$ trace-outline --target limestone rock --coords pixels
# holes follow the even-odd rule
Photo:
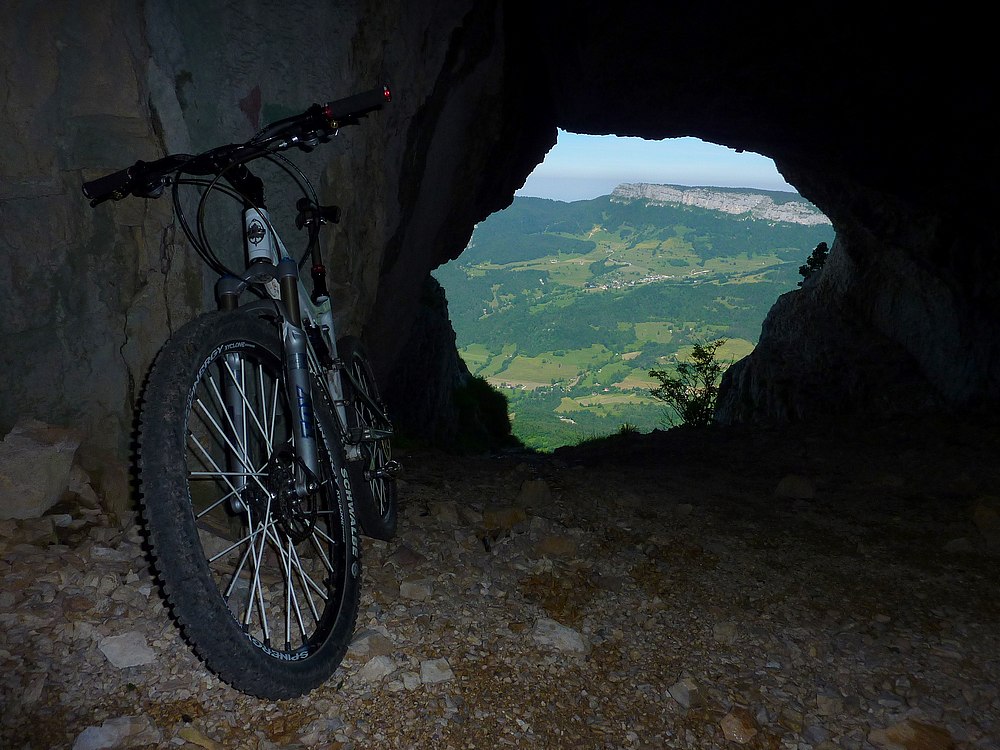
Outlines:
[[[370,659],[357,673],[357,679],[365,683],[372,683],[381,681],[383,678],[391,674],[397,669],[397,665],[394,659],[387,655],[379,655]]]
[[[723,192],[704,187],[686,188],[668,185],[638,183],[618,185],[611,194],[612,202],[628,203],[639,200],[646,205],[663,205],[692,206],[737,215],[744,214],[759,219],[806,225],[830,224],[830,220],[817,209],[805,200],[790,200],[777,205],[771,197],[763,194]]]
[[[55,519],[51,516],[41,516],[43,517],[26,519],[22,520],[19,525],[19,535],[24,542],[41,546],[48,544],[56,543],[57,539],[55,533]]]
[[[338,731],[340,731],[345,725],[344,721],[338,717],[317,719],[309,724],[298,738],[298,741],[302,744],[311,747],[319,745],[325,741],[329,747],[330,738]]]
[[[156,654],[148,645],[144,636],[136,630],[119,635],[105,637],[98,644],[100,650],[113,665],[120,669],[148,664],[156,660]]]
[[[178,736],[187,742],[207,750],[225,750],[224,746],[215,740],[209,737],[192,725],[185,725],[178,732]]]
[[[429,599],[433,592],[433,583],[430,579],[422,578],[418,578],[410,580],[405,580],[400,584],[399,593],[402,598],[417,601],[423,601]]]
[[[458,525],[459,519],[457,505],[455,501],[439,501],[428,504],[431,515],[444,524],[453,525]]]
[[[882,750],[952,750],[955,746],[955,740],[947,730],[937,726],[912,719],[907,719],[884,729],[873,730],[868,737],[869,742]]]
[[[757,735],[759,730],[755,720],[748,710],[742,707],[735,707],[720,720],[720,725],[727,740],[741,744],[745,744],[749,742]]]
[[[49,426],[35,420],[25,420],[18,423],[0,443],[0,519],[18,518],[22,519],[38,517],[60,500],[68,485],[74,456],[80,444],[80,438],[70,430]]]
[[[734,644],[739,636],[739,628],[737,624],[733,622],[728,621],[716,623],[713,627],[713,638],[716,642],[728,645]]]
[[[686,709],[704,705],[705,700],[700,686],[697,681],[690,677],[684,677],[673,684],[668,690],[669,695],[678,703]]]
[[[76,497],[77,501],[84,507],[92,509],[97,509],[101,507],[99,498],[94,490],[89,476],[78,464],[74,464],[71,468],[67,485],[67,491]]]
[[[571,558],[577,553],[577,544],[572,538],[562,535],[556,535],[550,534],[539,539],[534,548],[534,552],[537,557]]]
[[[395,649],[393,642],[379,631],[367,629],[356,633],[348,650],[348,657],[357,660],[365,660],[379,656],[391,655]]]
[[[454,674],[446,657],[428,660],[422,661],[420,665],[420,679],[422,684],[434,684],[448,681],[454,678]]]
[[[532,637],[537,644],[563,652],[584,654],[590,651],[589,644],[579,632],[556,621],[548,618],[539,618],[535,623],[532,633]]]
[[[75,739],[71,750],[99,750],[161,744],[162,734],[147,716],[126,716],[107,720],[100,726],[87,727]]]
[[[333,184],[357,183],[329,261],[344,333],[367,332],[377,353],[376,371],[402,420],[433,438],[455,441],[463,421],[483,429],[490,413],[457,403],[455,392],[468,386],[440,301],[425,305],[432,269],[463,252],[475,222],[506,205],[555,140],[558,126],[588,133],[629,133],[653,140],[687,134],[736,148],[751,148],[775,159],[783,175],[836,224],[837,236],[859,265],[857,274],[821,273],[838,287],[825,297],[801,289],[766,330],[722,410],[735,418],[796,418],[808,411],[911,401],[911,384],[963,405],[997,399],[996,307],[988,290],[997,288],[996,241],[989,212],[974,210],[995,187],[978,165],[996,130],[980,91],[992,90],[989,38],[954,13],[939,19],[934,32],[963,51],[931,65],[909,65],[915,33],[881,34],[899,19],[876,10],[860,35],[851,13],[810,9],[775,20],[735,14],[721,20],[709,7],[646,4],[640,20],[600,4],[362,3],[320,7],[294,36],[277,34],[249,13],[232,17],[223,47],[208,38],[214,11],[185,4],[132,4],[107,25],[101,6],[84,6],[79,13],[20,13],[18,0],[0,27],[7,81],[0,160],[0,222],[11,281],[3,334],[6,397],[0,407],[0,424],[11,425],[24,404],[36,404],[47,420],[78,419],[92,444],[124,458],[131,390],[172,324],[188,318],[203,302],[201,270],[175,239],[166,202],[127,201],[92,212],[78,193],[80,177],[95,177],[158,150],[188,151],[193,144],[228,142],[256,131],[267,111],[294,107],[305,91],[344,95],[372,83],[375,69],[405,70],[403,98],[333,146],[318,149],[310,167]],[[816,55],[807,30],[822,25],[832,46],[849,44],[857,64],[830,65],[818,87],[808,64]],[[245,65],[234,40],[299,72]],[[72,282],[93,291],[112,274],[122,282],[109,295],[62,295]],[[931,90],[951,118],[913,117]],[[648,28],[678,28],[668,61]],[[353,30],[390,28],[405,13],[388,59],[380,35]],[[444,81],[484,95],[453,97],[445,108],[438,99]],[[922,149],[920,179],[913,174],[910,144],[940,144]],[[335,76],[311,57],[317,48],[339,62]],[[711,205],[729,206],[725,191],[712,191]],[[41,275],[32,252],[50,249]],[[59,329],[39,325],[40,309]],[[699,53],[712,47],[713,65]],[[654,80],[656,96],[641,95]]]
[[[392,565],[401,571],[406,571],[426,561],[425,557],[408,546],[403,544],[386,557],[386,562]]]

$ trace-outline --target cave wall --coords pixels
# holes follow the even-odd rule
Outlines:
[[[134,413],[143,375],[163,339],[211,298],[208,280],[175,226],[168,201],[127,200],[92,210],[80,196],[81,181],[165,153],[247,138],[258,125],[301,108],[389,81],[394,103],[299,163],[317,180],[323,200],[344,208],[344,222],[326,238],[337,316],[343,332],[361,334],[396,402],[427,403],[413,422],[437,432],[449,386],[439,372],[460,372],[456,363],[416,368],[407,349],[427,319],[420,300],[431,269],[459,255],[476,222],[509,204],[512,194],[555,141],[556,129],[648,137],[693,136],[770,156],[799,191],[833,219],[838,238],[829,267],[815,284],[780,301],[770,315],[757,351],[727,379],[726,421],[802,418],[874,395],[902,407],[996,401],[999,393],[997,230],[989,208],[996,204],[996,67],[987,58],[989,25],[973,17],[867,9],[862,17],[832,5],[768,11],[759,8],[564,0],[524,2],[365,0],[285,4],[270,0],[60,4],[16,0],[0,6],[0,66],[5,74],[0,123],[0,243],[9,272],[0,324],[0,433],[24,416],[71,427],[82,433],[81,454],[107,492],[122,494]],[[437,330],[444,344],[428,347],[454,361],[448,327],[426,321],[420,331]],[[833,374],[848,370],[856,386],[828,389]]]

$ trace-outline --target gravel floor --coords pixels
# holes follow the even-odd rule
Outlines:
[[[0,748],[504,748],[902,748],[1000,748],[1000,444],[996,430],[925,421],[855,431],[844,425],[809,432],[673,431],[538,456],[525,454],[460,459],[429,452],[405,451],[399,535],[390,544],[365,540],[365,586],[357,633],[347,659],[329,683],[300,699],[272,703],[241,695],[206,672],[177,633],[152,582],[138,529],[114,527],[100,510],[67,505],[38,521],[0,522]]]

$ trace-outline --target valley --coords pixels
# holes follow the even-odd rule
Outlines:
[[[471,372],[503,392],[508,399],[515,435],[528,446],[545,451],[623,429],[645,431],[670,425],[662,404],[649,397],[651,368],[668,368],[687,357],[695,343],[727,339],[719,354],[724,361],[736,361],[753,351],[766,313],[779,295],[794,290],[801,279],[798,269],[819,242],[833,243],[833,227],[816,209],[795,194],[661,186],[621,186],[610,196],[570,203],[521,197],[477,226],[467,249],[458,259],[433,273],[446,291],[461,356]],[[731,207],[763,205],[774,215],[792,219],[780,222]],[[649,188],[670,188],[651,195]]]

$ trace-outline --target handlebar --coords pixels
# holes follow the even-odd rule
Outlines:
[[[169,181],[168,176],[176,171],[199,175],[220,174],[233,165],[246,162],[269,153],[295,147],[310,151],[318,143],[327,141],[341,127],[354,124],[362,117],[381,108],[392,100],[389,86],[382,86],[372,90],[323,104],[314,104],[303,113],[271,123],[246,143],[217,147],[198,155],[175,154],[150,162],[138,161],[130,167],[84,183],[82,187],[83,193],[93,207],[109,199],[120,200],[131,194],[140,197],[157,197]]]

